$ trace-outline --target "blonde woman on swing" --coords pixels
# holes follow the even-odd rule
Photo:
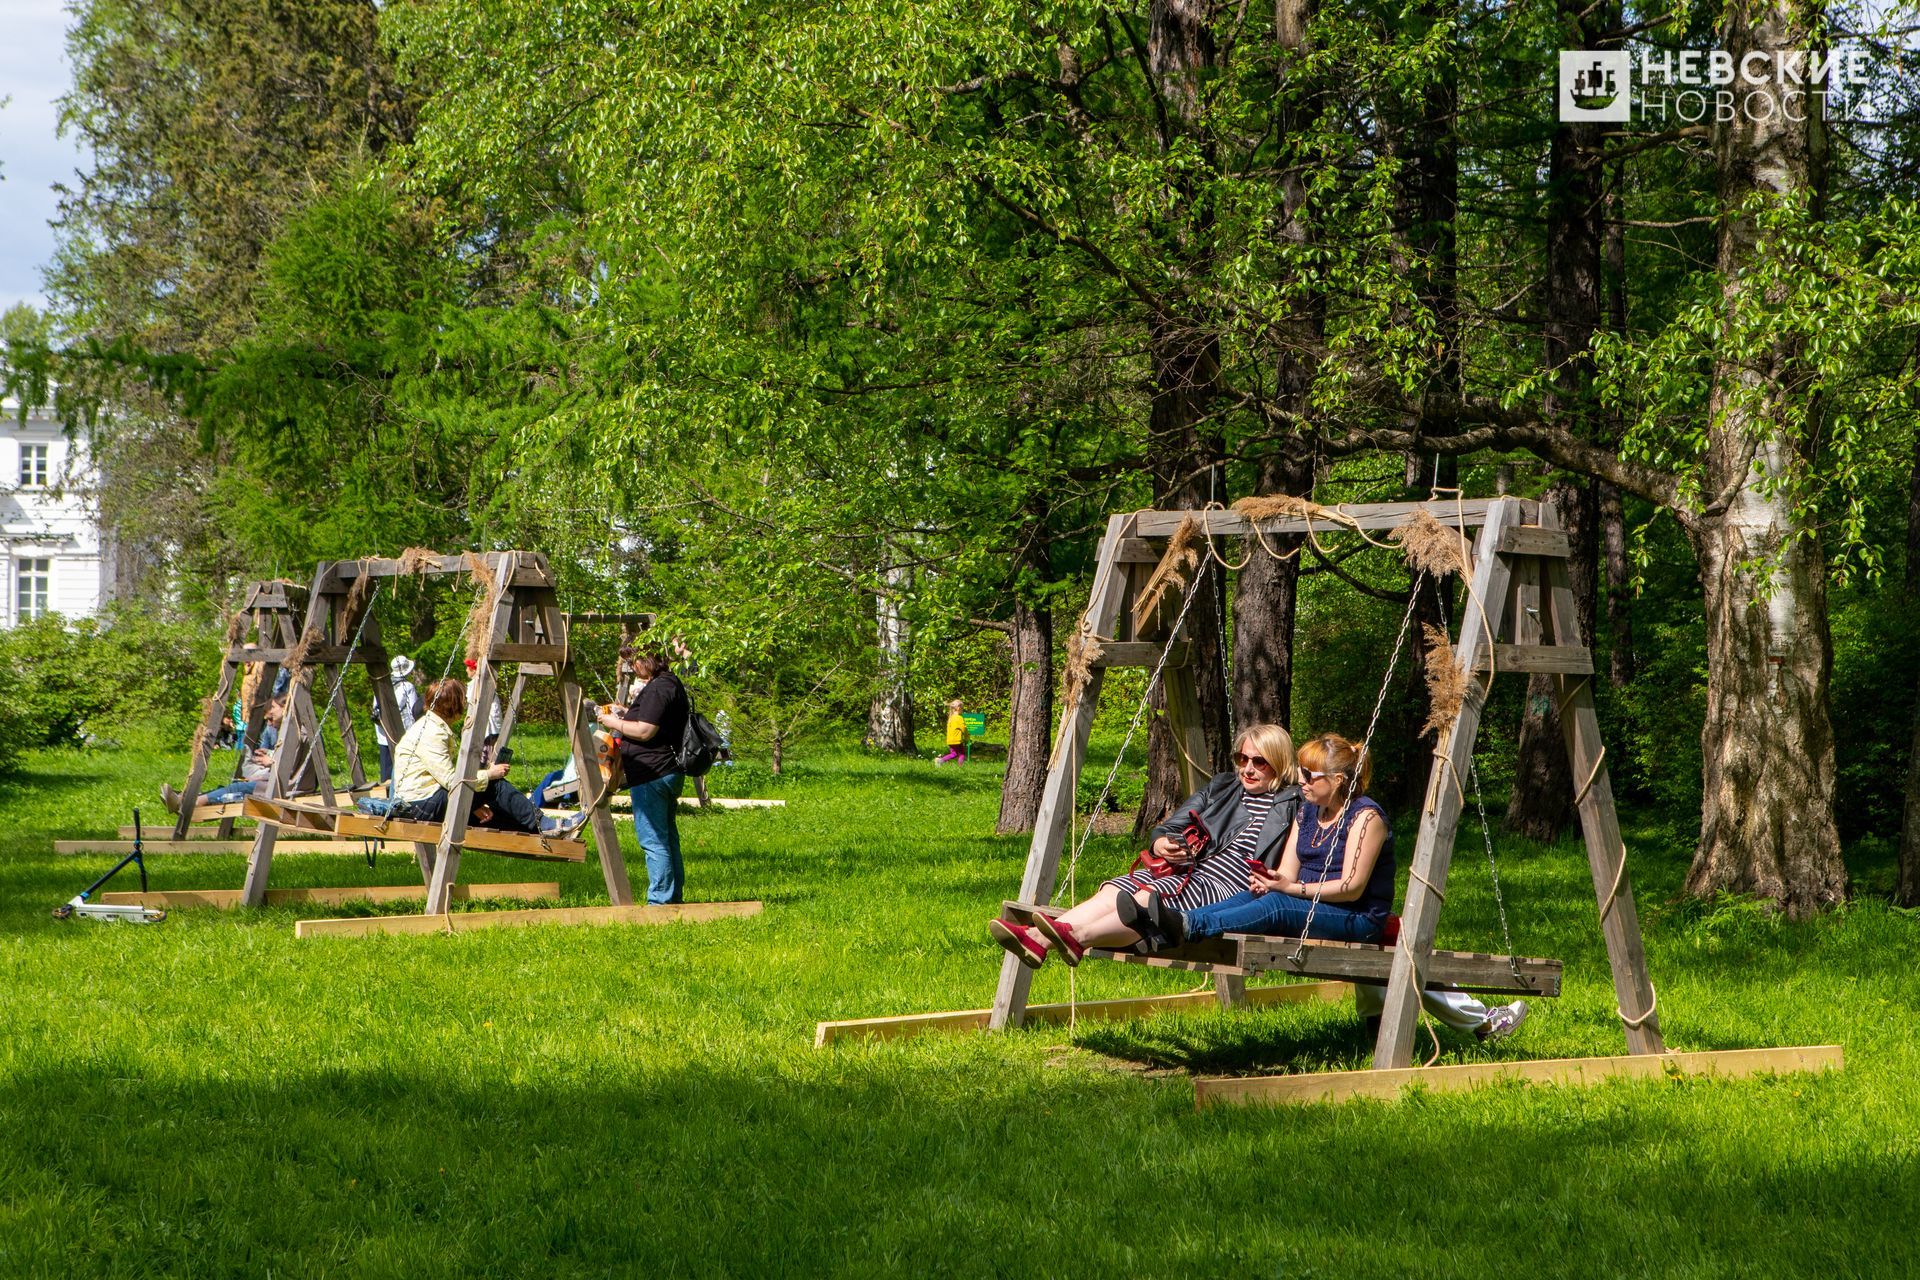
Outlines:
[[[1235,932],[1372,943],[1384,942],[1395,885],[1394,835],[1380,804],[1366,794],[1371,763],[1361,746],[1329,733],[1305,742],[1298,751],[1298,775],[1303,801],[1276,868],[1249,867],[1247,890],[1203,908],[1182,912],[1150,899],[1131,912],[1122,904],[1121,919],[1141,922],[1154,940],[1172,946]],[[1423,1005],[1441,1023],[1485,1040],[1509,1036],[1527,1016],[1525,1001],[1490,1008],[1467,992],[1424,990]],[[1356,983],[1356,1006],[1372,1031],[1377,1032],[1386,990],[1377,984]]]
[[[1103,883],[1093,896],[1058,916],[1028,926],[994,919],[988,926],[994,940],[1029,967],[1038,968],[1055,949],[1069,966],[1077,965],[1087,949],[1126,947],[1137,943],[1152,927],[1147,910],[1197,910],[1237,894],[1246,886],[1250,861],[1276,866],[1301,798],[1295,780],[1294,744],[1286,728],[1263,723],[1245,728],[1235,741],[1232,770],[1216,775],[1196,794],[1187,798],[1154,830],[1148,865]]]

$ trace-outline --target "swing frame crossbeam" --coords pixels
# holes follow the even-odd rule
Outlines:
[[[461,854],[464,848],[549,860],[584,861],[583,842],[469,828],[488,717],[469,715],[461,734],[456,766],[461,783],[451,793],[444,820],[436,826],[363,817],[340,805],[330,787],[311,798],[295,799],[297,778],[329,778],[322,724],[312,692],[316,673],[330,680],[329,700],[355,787],[366,785],[357,737],[341,683],[344,666],[366,665],[383,733],[396,744],[403,734],[373,599],[365,599],[359,619],[347,616],[347,597],[357,579],[469,575],[491,584],[477,645],[469,702],[484,709],[494,697],[503,664],[518,663],[513,705],[517,713],[521,687],[528,676],[556,677],[576,770],[593,783],[585,806],[610,900],[616,908],[632,905],[632,890],[608,803],[612,789],[601,779],[592,745],[587,703],[574,672],[568,628],[545,557],[535,552],[509,551],[321,562],[314,573],[302,635],[308,639],[307,660],[289,686],[285,721],[264,792],[245,807],[261,821],[249,857],[241,901],[251,907],[265,903],[276,842],[283,828],[353,833],[368,840],[401,839],[412,843],[423,881],[428,916],[445,916],[457,886]],[[504,750],[514,725],[504,716],[494,751]]]
[[[1421,990],[1434,987],[1550,995],[1559,990],[1558,961],[1435,951],[1434,943],[1482,710],[1494,674],[1544,674],[1552,680],[1572,776],[1581,781],[1576,804],[1628,1054],[1544,1073],[1507,1073],[1518,1077],[1582,1080],[1613,1073],[1606,1064],[1667,1057],[1607,771],[1591,683],[1593,659],[1581,640],[1567,563],[1572,549],[1551,503],[1505,497],[1324,506],[1255,520],[1228,510],[1151,510],[1111,516],[1103,535],[1079,640],[1099,653],[1064,709],[1017,900],[1005,904],[1010,919],[1046,910],[1056,888],[1104,675],[1113,666],[1159,667],[1184,790],[1194,793],[1208,780],[1200,764],[1209,756],[1185,643],[1173,635],[1170,598],[1135,621],[1135,604],[1174,536],[1197,523],[1210,548],[1213,538],[1307,536],[1338,531],[1392,532],[1425,515],[1462,533],[1473,547],[1466,588],[1476,605],[1464,611],[1454,657],[1470,676],[1467,698],[1437,745],[1411,864],[1399,940],[1387,948],[1235,935],[1199,950],[1152,955],[1095,950],[1089,956],[1210,973],[1221,1007],[1270,1002],[1263,993],[1295,990],[1312,999],[1335,999],[1351,990],[1350,981],[1384,982],[1388,991],[1370,1071],[1337,1074],[1363,1083],[1294,1087],[1319,1075],[1248,1078],[1229,1088],[1198,1088],[1202,1105],[1224,1101],[1327,1100],[1380,1092],[1379,1081],[1399,1080],[1411,1070]],[[1025,1023],[1032,972],[1011,954],[1005,956],[990,1010],[823,1024],[816,1043],[861,1033],[892,1035],[928,1030],[1017,1028]],[[1784,1060],[1836,1067],[1839,1054],[1809,1051],[1796,1058],[1729,1056],[1717,1065],[1688,1061],[1684,1070],[1746,1075]],[[1331,980],[1246,989],[1248,974],[1276,971]],[[1139,1016],[1192,1003],[1193,995],[1140,1001],[1114,1016]]]

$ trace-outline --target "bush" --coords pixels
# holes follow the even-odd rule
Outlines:
[[[217,636],[205,627],[163,621],[142,610],[121,607],[95,618],[69,621],[50,614],[0,635],[0,699],[9,709],[4,735],[14,752],[27,747],[73,745],[86,733],[111,738],[131,723],[154,727],[182,741],[189,737],[200,700],[210,689],[219,657]],[[0,764],[8,749],[0,746]]]

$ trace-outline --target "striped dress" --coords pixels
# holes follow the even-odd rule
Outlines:
[[[1249,875],[1248,859],[1253,855],[1261,830],[1279,797],[1277,792],[1244,795],[1240,802],[1249,819],[1226,847],[1212,847],[1191,867],[1178,869],[1170,875],[1155,877],[1144,867],[1104,882],[1102,887],[1132,892],[1144,888],[1159,894],[1167,904],[1183,912],[1217,903],[1248,889]]]

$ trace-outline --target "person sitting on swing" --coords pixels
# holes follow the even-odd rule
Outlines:
[[[1276,868],[1249,865],[1246,890],[1206,907],[1185,910],[1149,894],[1140,902],[1125,896],[1115,905],[1122,922],[1143,932],[1152,944],[1172,946],[1237,932],[1368,943],[1385,941],[1395,882],[1394,836],[1381,805],[1366,793],[1372,767],[1369,752],[1339,735],[1325,734],[1300,745],[1297,770],[1303,801]],[[1509,1036],[1527,1016],[1525,1001],[1492,1008],[1465,992],[1424,990],[1423,1005],[1438,1021],[1483,1040]],[[1356,983],[1356,1008],[1374,1032],[1386,998],[1384,986]]]
[[[1247,884],[1249,864],[1276,865],[1302,795],[1295,784],[1295,752],[1290,734],[1280,725],[1256,724],[1241,731],[1234,746],[1234,770],[1216,775],[1197,793],[1184,801],[1153,832],[1152,844],[1140,859],[1144,865],[1124,876],[1106,881],[1090,899],[1053,918],[1043,918],[1031,926],[995,920],[988,925],[993,939],[1029,967],[1039,968],[1050,950],[1058,949],[1067,965],[1077,965],[1088,948],[1131,947],[1153,928],[1147,911],[1198,911],[1241,893]]]
[[[395,746],[393,796],[399,803],[394,816],[409,820],[438,823],[444,819],[451,791],[459,782],[457,757],[459,748],[454,726],[467,714],[466,692],[459,681],[445,678],[428,688],[426,713],[418,718]],[[572,835],[585,820],[585,814],[564,820],[544,818],[532,801],[505,779],[511,765],[503,761],[481,769],[470,812],[472,826],[562,837]]]

